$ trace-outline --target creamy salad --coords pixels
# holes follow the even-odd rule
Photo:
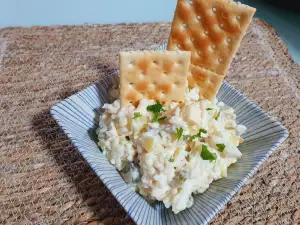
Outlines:
[[[234,110],[216,99],[212,101],[199,99],[199,88],[187,89],[184,103],[168,102],[163,104],[158,101],[144,99],[140,101],[137,107],[130,105],[125,108],[120,108],[120,101],[116,100],[111,104],[103,105],[104,112],[100,117],[99,127],[97,133],[99,139],[98,143],[109,160],[121,173],[126,182],[131,184],[137,191],[147,199],[162,201],[167,208],[172,207],[173,212],[177,213],[193,205],[192,193],[203,193],[212,181],[227,176],[227,168],[242,155],[238,148],[239,143],[243,141],[240,136],[247,128],[242,125],[237,125]]]

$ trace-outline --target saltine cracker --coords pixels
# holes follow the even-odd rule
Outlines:
[[[186,51],[134,51],[130,52],[120,52],[120,99],[122,108],[130,104],[137,105],[140,99],[151,99],[158,100],[162,102],[167,102],[172,101],[181,102],[184,100],[184,96],[187,85],[187,77],[189,69],[191,53]]]

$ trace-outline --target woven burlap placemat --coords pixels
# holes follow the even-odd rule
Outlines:
[[[162,44],[168,37],[171,25],[167,23],[145,24],[95,25],[18,28],[0,29],[0,165],[1,169],[0,184],[0,224],[134,224],[75,149],[49,114],[49,110],[52,105],[86,87],[103,75],[118,69],[118,51],[125,50],[150,48]],[[243,92],[266,111],[284,124],[289,130],[289,137],[273,155],[262,165],[258,171],[213,220],[211,224],[300,224],[300,189],[300,162],[299,150],[300,128],[300,103],[299,99],[300,69],[294,64],[282,42],[270,26],[258,20],[254,20],[250,27],[236,56],[226,79],[231,84]]]

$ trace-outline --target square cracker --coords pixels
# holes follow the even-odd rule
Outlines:
[[[234,2],[230,0],[178,0],[172,25],[170,36],[168,42],[167,50],[183,50],[192,52],[191,59],[191,64],[202,67],[221,75],[224,77],[237,50],[256,9],[243,4]]]
[[[134,52],[120,52],[120,95],[121,107],[126,106],[131,103],[135,105],[142,99],[155,99],[163,102],[172,101],[183,101],[184,99],[185,88],[187,87],[187,77],[189,69],[191,53],[186,51],[138,51]]]
[[[190,68],[190,73],[188,77],[188,80],[189,86],[194,87],[199,87],[199,94],[201,99],[204,99],[213,100],[217,93],[222,83],[223,79],[223,77],[213,72],[197,66],[191,65]]]

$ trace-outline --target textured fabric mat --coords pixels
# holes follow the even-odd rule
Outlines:
[[[0,29],[0,211],[0,224],[134,224],[131,220],[77,152],[49,114],[50,107],[59,101],[88,86],[100,76],[118,69],[118,54],[119,50],[146,49],[162,44],[168,37],[171,26],[167,23],[145,24],[95,25],[18,28]],[[280,121],[289,129],[289,137],[273,155],[262,165],[258,171],[213,220],[211,224],[300,224],[300,142],[300,99],[300,70],[291,59],[285,47],[270,25],[254,19],[232,64],[226,80],[244,93],[267,112]]]

